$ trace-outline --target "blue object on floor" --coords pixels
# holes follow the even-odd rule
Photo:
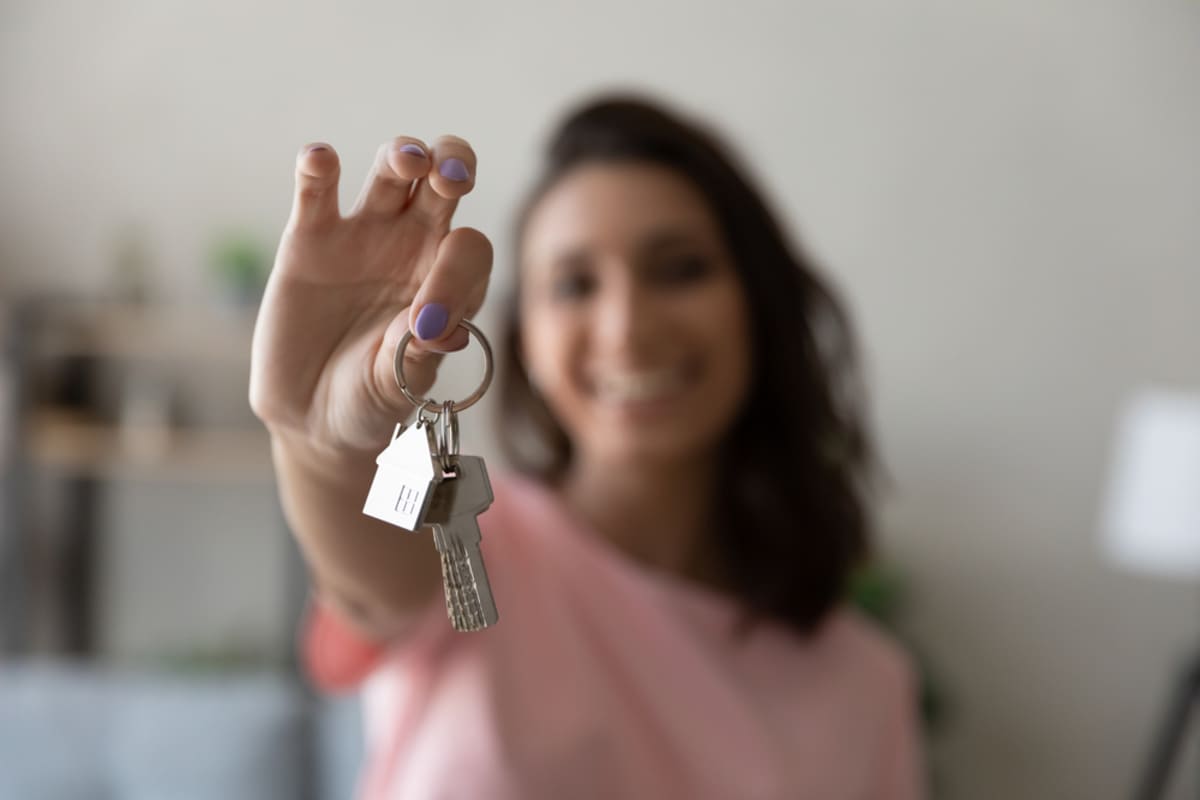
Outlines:
[[[191,674],[105,671],[81,666],[35,662],[0,667],[0,797],[27,800],[329,800],[351,797],[362,752],[360,719],[356,697],[333,699],[312,696],[288,673],[261,672]]]

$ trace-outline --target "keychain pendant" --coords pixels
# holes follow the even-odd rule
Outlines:
[[[364,514],[411,531],[416,531],[422,527],[434,489],[442,478],[442,473],[433,462],[436,449],[435,435],[431,424],[422,419],[410,425],[397,424],[390,444],[376,458],[377,468],[363,510]]]

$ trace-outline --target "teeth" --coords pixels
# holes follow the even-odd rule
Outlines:
[[[603,376],[597,381],[599,392],[603,399],[613,402],[634,402],[650,400],[672,391],[682,383],[680,370],[657,370],[650,372],[622,373],[610,373]]]

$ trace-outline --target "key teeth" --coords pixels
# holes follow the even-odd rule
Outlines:
[[[489,623],[485,618],[481,600],[476,581],[473,576],[467,554],[462,547],[454,547],[443,553],[441,558],[446,602],[448,615],[455,630],[462,632],[475,632],[489,627]]]

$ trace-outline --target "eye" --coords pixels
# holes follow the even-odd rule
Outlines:
[[[668,259],[657,263],[650,268],[649,275],[655,282],[671,284],[685,284],[695,282],[704,278],[712,271],[712,264],[707,258],[697,255],[687,255]]]
[[[582,272],[572,272],[562,274],[555,278],[551,285],[551,293],[554,298],[564,300],[579,299],[587,295],[594,289],[595,281],[590,274]]]

